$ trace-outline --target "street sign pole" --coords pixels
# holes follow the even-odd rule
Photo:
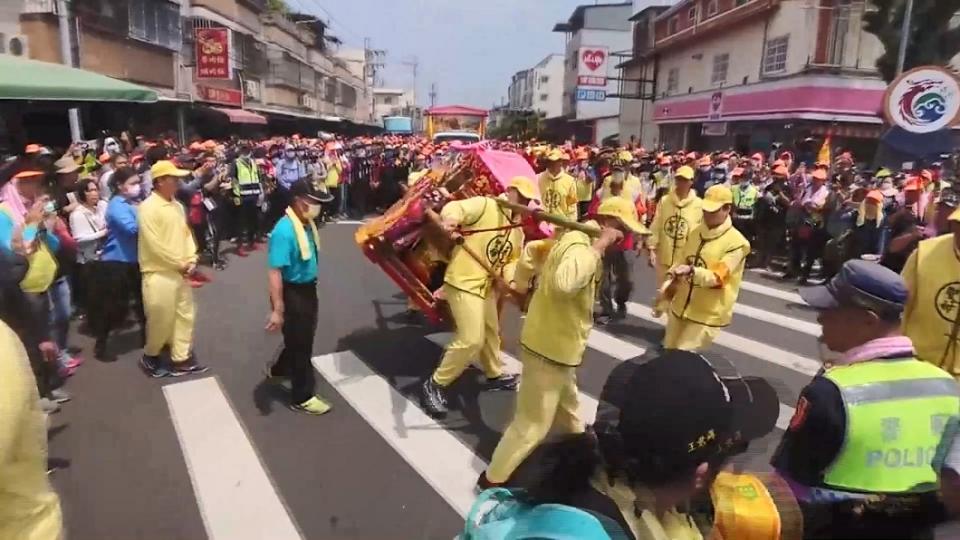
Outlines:
[[[906,4],[903,21],[901,29],[896,69],[896,76],[901,75],[904,70],[905,60],[907,48],[910,37],[911,22],[914,0],[906,0]]]
[[[57,0],[57,9],[59,21],[59,37],[63,62],[66,65],[70,67],[77,67],[74,62],[70,38],[70,31],[69,27],[70,21],[67,0]],[[73,107],[67,110],[72,142],[78,142],[82,139],[78,107]]]

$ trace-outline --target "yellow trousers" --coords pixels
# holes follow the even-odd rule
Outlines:
[[[143,275],[142,286],[144,310],[146,317],[146,343],[144,349],[144,355],[155,356],[159,355],[164,346],[169,346],[172,362],[182,362],[189,359],[192,345],[195,311],[192,289],[180,274],[175,272],[150,272]]]
[[[664,348],[692,351],[699,351],[710,346],[721,328],[707,326],[677,317],[671,311],[668,318],[663,344]]]
[[[433,375],[434,382],[440,386],[446,387],[453,383],[475,358],[479,358],[480,367],[488,378],[496,378],[502,375],[502,363],[500,359],[500,338],[496,295],[492,290],[485,299],[444,284],[444,290],[456,328],[455,338],[447,345],[443,358]]]
[[[495,483],[506,482],[516,469],[547,436],[552,428],[558,433],[567,434],[584,432],[584,425],[578,414],[579,403],[576,379],[576,367],[557,364],[521,349],[523,371],[517,398],[514,417],[497,445],[486,473],[487,479]]]

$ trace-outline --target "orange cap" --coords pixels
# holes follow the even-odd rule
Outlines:
[[[772,167],[776,168],[777,167],[786,165],[785,161],[781,159],[778,159],[773,162]]]
[[[765,159],[764,155],[762,153],[758,152],[751,156],[751,160],[753,160],[764,161]]]
[[[867,193],[866,198],[868,200],[872,200],[878,203],[882,203],[884,199],[883,194],[878,190],[872,190]]]
[[[730,176],[733,177],[739,177],[743,176],[745,170],[741,167],[736,167],[731,171]]]
[[[29,169],[20,172],[13,176],[13,179],[21,179],[39,177],[44,175],[43,171],[34,169]]]
[[[108,163],[111,159],[111,155],[107,152],[103,152],[99,157],[98,159],[101,164],[104,164]]]
[[[785,176],[783,177],[789,176],[789,172],[786,166],[782,165],[779,166],[773,169],[773,174],[776,175],[781,176]]]
[[[41,152],[42,149],[40,145],[32,143],[26,146],[25,150],[25,154],[33,154]]]
[[[698,165],[701,166],[708,166],[712,165],[712,161],[710,157],[708,156],[704,156],[699,160]]]
[[[906,182],[903,187],[903,191],[918,191],[922,189],[921,180],[915,176],[911,176]]]
[[[695,152],[690,152],[685,155],[685,159],[689,160],[693,160],[697,159],[697,153]]]
[[[811,173],[811,177],[815,179],[822,180],[826,180],[827,176],[826,171],[823,169],[816,169]]]

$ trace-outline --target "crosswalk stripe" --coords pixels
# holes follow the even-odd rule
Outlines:
[[[647,349],[605,333],[594,328],[588,336],[588,346],[607,355],[622,361],[643,355]]]
[[[714,341],[717,345],[731,349],[761,360],[784,367],[805,375],[815,376],[822,366],[820,362],[750,339],[731,333],[724,328],[718,334]],[[627,302],[627,309],[629,314],[640,319],[663,326],[667,324],[662,320],[653,316],[649,307],[633,302]]]
[[[190,381],[162,386],[184,457],[208,538],[212,540],[250,540],[266,538],[281,540],[298,540],[302,537],[270,479],[248,436],[214,376]]]
[[[774,287],[764,285],[743,279],[741,282],[741,289],[790,302],[800,304],[804,303],[799,294]]]
[[[378,433],[461,516],[466,516],[475,498],[474,487],[476,480],[485,468],[485,462],[459,440],[396,390],[384,379],[373,371],[350,350],[318,356],[312,359],[315,368]]]
[[[782,327],[816,337],[821,335],[820,325],[799,319],[783,315],[770,311],[757,308],[744,304],[735,304],[734,309],[734,313],[741,315],[763,322],[773,323]]]

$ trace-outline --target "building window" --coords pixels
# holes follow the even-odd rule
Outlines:
[[[713,63],[711,79],[711,83],[714,85],[719,85],[726,82],[729,63],[729,54],[725,53],[723,54],[715,55],[713,58]]]
[[[697,20],[698,14],[698,10],[696,4],[695,6],[690,7],[687,14],[689,22],[695,24]]]
[[[547,101],[549,99],[549,95],[547,94],[540,94],[539,98],[541,102]]]
[[[667,82],[667,86],[666,90],[667,94],[672,94],[677,92],[679,84],[679,67],[675,67],[668,70]]]
[[[675,16],[669,20],[668,33],[671,35],[677,33],[679,28],[679,18]]]
[[[545,76],[541,76],[539,79],[540,84],[548,84],[549,80],[549,76],[543,75]]]
[[[706,14],[707,18],[714,16],[719,12],[718,0],[709,0],[707,4],[706,10]]]
[[[397,97],[393,96],[385,96],[382,102],[386,105],[394,105],[398,103]]]
[[[130,0],[128,8],[129,26],[129,37],[173,50],[179,50],[181,46],[181,24],[180,9],[178,5],[161,0]]]
[[[763,74],[776,74],[786,71],[788,44],[789,46],[789,35],[785,36],[769,39],[766,44],[764,56],[763,69]]]

